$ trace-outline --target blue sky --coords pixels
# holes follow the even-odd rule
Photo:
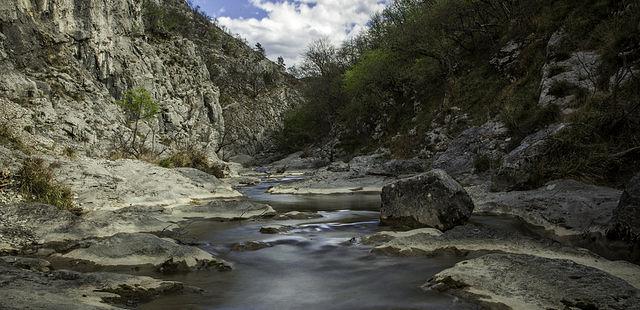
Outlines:
[[[266,11],[262,10],[251,4],[249,0],[191,0],[194,4],[199,6],[209,14],[209,15],[214,17],[223,16],[234,18],[262,18],[267,17]]]
[[[233,33],[245,38],[252,46],[258,42],[264,46],[268,57],[275,60],[279,56],[283,56],[288,66],[299,63],[306,46],[314,40],[323,37],[327,37],[336,45],[340,45],[343,41],[360,33],[366,29],[366,25],[371,15],[382,10],[390,0],[192,0],[193,4],[198,5],[211,16],[216,18],[219,24],[229,29]]]

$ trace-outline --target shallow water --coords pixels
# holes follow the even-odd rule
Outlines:
[[[227,272],[197,272],[164,277],[202,288],[206,291],[201,293],[161,297],[141,309],[392,309],[474,309],[478,308],[448,295],[420,288],[434,274],[455,264],[460,259],[451,257],[426,258],[406,257],[389,257],[370,253],[370,248],[359,244],[351,238],[379,231],[378,219],[379,195],[360,194],[332,196],[316,196],[268,195],[263,192],[273,184],[265,183],[244,190],[245,194],[256,201],[269,202],[277,211],[319,211],[324,217],[320,219],[289,221],[268,221],[228,222],[197,221],[188,226],[185,239],[197,241],[205,249],[234,264],[234,270]],[[270,243],[272,247],[255,251],[237,252],[230,249],[233,244],[247,241],[262,241]],[[269,235],[259,233],[260,226],[282,224],[296,227],[285,234]]]

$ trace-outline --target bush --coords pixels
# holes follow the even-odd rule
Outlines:
[[[78,215],[83,211],[77,206],[74,201],[74,195],[69,187],[59,183],[55,180],[53,170],[51,166],[45,163],[44,159],[38,158],[30,158],[24,161],[22,169],[17,174],[19,189],[22,195],[30,202],[37,202],[52,205],[64,210],[66,210]]]
[[[204,153],[199,151],[181,151],[175,153],[169,157],[162,159],[159,163],[160,166],[167,168],[174,168],[185,167],[194,168],[208,173],[218,178],[226,178],[225,167],[216,163],[211,164]]]
[[[575,93],[578,87],[566,81],[555,81],[551,86],[548,92],[548,94],[553,96],[557,98],[561,98],[566,97]]]

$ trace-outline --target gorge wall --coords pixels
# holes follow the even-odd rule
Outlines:
[[[256,152],[267,146],[269,132],[278,127],[283,111],[298,100],[294,87],[295,81],[287,76],[279,67],[214,25],[205,15],[182,0],[141,1],[135,0],[9,0],[0,3],[0,123],[24,144],[40,152],[58,154],[72,151],[99,157],[112,155],[119,138],[131,134],[124,121],[124,115],[114,101],[129,89],[140,87],[147,89],[160,107],[160,113],[142,128],[140,137],[145,140],[145,146],[155,154],[166,154],[185,149],[198,149],[214,159],[223,146],[228,149],[227,153]],[[258,71],[262,80],[269,78],[268,83],[242,79],[243,76],[255,76]]]

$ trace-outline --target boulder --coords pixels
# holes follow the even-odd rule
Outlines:
[[[212,267],[222,270],[229,269],[230,265],[224,261],[216,258],[210,254],[198,248],[177,244],[174,240],[160,238],[154,235],[142,233],[120,233],[107,238],[89,241],[82,247],[61,256],[68,259],[88,261],[100,266],[135,266],[150,265],[165,271],[168,267],[174,270],[176,265],[182,270],[207,269]]]
[[[442,170],[433,170],[411,178],[400,180],[384,187],[382,191],[381,223],[390,225],[416,228],[421,227],[431,227],[443,230],[447,230],[464,223],[470,216],[474,208],[473,202],[462,186]]]
[[[561,123],[551,125],[544,129],[526,137],[522,141],[520,145],[503,158],[500,166],[492,179],[492,190],[497,191],[523,189],[535,182],[536,172],[539,165],[543,164],[544,158],[550,147],[553,138],[557,136],[569,127],[567,124]]]
[[[435,169],[441,169],[455,177],[461,176],[467,174],[480,172],[476,164],[479,159],[485,159],[491,163],[500,161],[505,154],[510,140],[507,129],[502,122],[490,121],[479,127],[473,127],[466,130],[456,138],[450,142],[447,150],[436,154],[432,166]]]
[[[501,254],[491,254],[474,259],[461,262],[450,268],[435,275],[426,286],[442,292],[447,292],[478,303],[490,309],[640,309],[640,290],[621,279],[603,271],[582,265],[569,260],[554,259],[525,255]]]
[[[292,226],[280,225],[270,225],[266,226],[262,226],[259,231],[264,234],[276,234],[285,233],[293,229],[293,227]]]
[[[307,170],[316,169],[324,166],[328,164],[328,161],[320,157],[306,156],[304,152],[297,152],[292,154],[291,154],[285,158],[275,162],[271,163],[268,167],[270,172],[282,173],[288,170]]]
[[[638,174],[627,184],[626,188],[621,197],[618,205],[613,213],[613,217],[609,225],[607,235],[609,238],[623,240],[640,246],[640,174]]]
[[[350,165],[346,163],[341,161],[337,161],[332,163],[327,166],[327,170],[333,172],[346,172],[350,171]]]

